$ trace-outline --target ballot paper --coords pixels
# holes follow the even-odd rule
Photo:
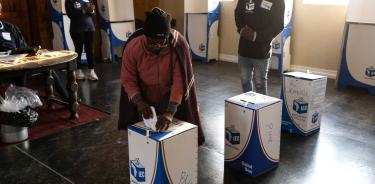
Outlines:
[[[142,116],[144,122],[146,126],[147,127],[153,130],[153,131],[157,131],[156,129],[157,117],[155,109],[152,105],[151,107],[152,113],[152,118],[146,119]]]

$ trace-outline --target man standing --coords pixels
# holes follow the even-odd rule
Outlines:
[[[237,28],[237,31],[240,35],[238,54],[238,61],[241,73],[241,79],[242,87],[244,92],[253,91],[267,95],[267,78],[270,59],[272,53],[271,50],[271,41],[283,30],[284,24],[284,13],[285,7],[284,0],[238,0],[238,1],[235,11],[235,20]],[[254,72],[255,74],[255,80],[254,77]]]
[[[15,50],[19,48],[27,48],[28,46],[20,30],[15,26],[9,23],[0,20],[0,52],[4,52],[11,51]],[[2,8],[1,1],[0,4],[0,15],[1,17]]]
[[[147,119],[153,117],[150,106],[154,106],[159,117],[155,127],[159,130],[166,130],[174,117],[198,126],[198,139],[200,146],[204,141],[204,137],[200,121],[197,102],[194,77],[192,67],[191,55],[187,41],[178,31],[171,29],[171,20],[170,15],[158,8],[154,8],[151,12],[146,12],[146,20],[143,28],[135,32],[128,40],[125,47],[122,62],[121,78],[122,84],[122,90],[120,106],[119,129],[126,129],[128,125],[141,121],[142,116]]]

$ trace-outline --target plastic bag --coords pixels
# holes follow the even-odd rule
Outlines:
[[[0,116],[1,124],[17,127],[29,127],[32,125],[37,121],[38,117],[38,113],[34,111],[29,107],[27,107],[17,112],[0,112]]]
[[[31,108],[42,106],[42,103],[36,92],[30,89],[23,87],[17,87],[12,85],[5,91],[5,100],[0,95],[0,123],[11,126],[20,127],[29,127],[38,120],[38,113],[32,110]]]
[[[0,111],[5,112],[20,112],[20,110],[24,109],[27,107],[35,108],[36,107],[42,106],[42,103],[39,97],[36,93],[36,92],[30,89],[23,87],[19,87],[11,85],[10,86],[6,91],[5,94],[5,99],[4,99],[0,97],[0,103],[1,101],[0,107]]]

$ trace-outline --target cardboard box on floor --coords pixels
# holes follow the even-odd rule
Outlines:
[[[198,171],[197,169],[198,161],[198,139],[197,126],[193,125],[192,124],[174,119],[167,132],[151,132],[142,122],[129,126],[128,131],[129,156],[130,178],[130,182],[133,184],[138,184],[142,183],[153,184],[186,183],[196,184]]]
[[[287,73],[284,73],[283,80],[283,87],[281,97],[285,103],[283,103],[282,128],[284,130],[301,135],[306,136],[310,135],[319,131],[320,127],[323,110],[326,89],[327,81],[327,77],[323,76],[306,73],[298,72],[291,72]]]
[[[234,168],[246,174],[254,177],[266,172],[277,166],[279,161],[280,140],[281,126],[281,108],[282,104],[280,99],[267,96],[252,92],[248,92],[228,99],[225,102],[225,163]]]

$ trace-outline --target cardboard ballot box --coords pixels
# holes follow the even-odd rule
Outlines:
[[[281,114],[282,104],[280,99],[267,96],[252,92],[248,92],[228,99],[225,102],[225,162],[230,166],[250,176],[257,176],[277,166],[279,161],[280,138],[281,126]]]
[[[142,121],[128,127],[129,158],[130,176],[130,183],[135,184],[159,184],[182,183],[197,184],[197,175],[198,139],[197,126],[174,119],[169,129],[165,132],[154,132],[149,130]]]
[[[319,131],[320,127],[321,119],[325,96],[327,80],[327,77],[323,76],[306,73],[298,72],[290,72],[288,73],[284,73],[283,80],[283,86],[281,98],[283,99],[282,129],[289,132],[296,133],[300,135],[306,136],[310,135]]]

